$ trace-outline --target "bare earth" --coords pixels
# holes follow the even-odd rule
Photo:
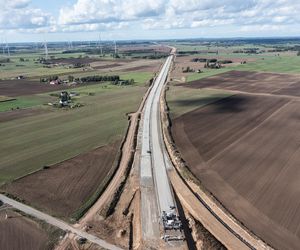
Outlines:
[[[83,205],[102,183],[105,178],[111,169],[118,150],[119,141],[114,143],[114,144],[102,147],[52,166],[48,169],[41,170],[35,173],[19,179],[9,184],[2,188],[7,192],[25,200],[26,202],[60,217],[69,217]]]
[[[192,87],[210,86],[221,88],[248,91],[253,94],[240,94],[229,97],[182,115],[174,120],[172,130],[176,144],[191,170],[225,207],[248,228],[272,246],[278,249],[298,249],[300,244],[300,172],[299,168],[300,156],[300,118],[299,114],[300,102],[296,97],[281,97],[276,95],[284,85],[277,79],[285,80],[288,86],[293,76],[275,75],[273,81],[269,80],[270,74],[262,74],[252,76],[257,85],[253,88],[244,83],[247,82],[251,85],[252,80],[239,74],[236,80],[231,74],[230,79],[220,81],[215,77],[192,83]],[[271,96],[256,95],[252,92],[261,90],[274,94]],[[300,88],[299,83],[292,83],[298,86],[293,95],[298,95]],[[273,83],[273,87],[268,86],[268,82]]]
[[[3,95],[11,97],[15,97],[19,96],[36,94],[48,92],[65,89],[70,88],[69,86],[65,85],[52,85],[44,83],[41,83],[37,81],[27,80],[1,80],[0,83],[0,91],[1,95]]]
[[[13,120],[26,117],[32,116],[44,113],[48,111],[49,110],[34,109],[28,108],[30,109],[22,109],[10,111],[2,112],[0,112],[0,122],[4,122]]]
[[[213,88],[231,90],[243,91],[251,93],[265,93],[272,94],[289,95],[296,96],[300,97],[300,79],[299,75],[278,74],[272,73],[264,73],[241,71],[231,71],[222,74],[196,81],[190,82],[188,87],[197,88]]]
[[[15,212],[7,211],[9,218],[5,220],[5,212],[1,210],[0,215],[0,249],[3,250],[43,250],[47,249],[47,245],[48,237],[46,233],[39,226],[39,225],[32,221]]]

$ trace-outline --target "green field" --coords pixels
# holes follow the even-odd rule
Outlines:
[[[233,70],[246,71],[268,72],[273,73],[283,73],[300,74],[300,56],[274,56],[268,57],[261,58],[256,61],[241,65],[226,67],[219,69],[201,69],[204,73],[196,73],[190,74],[187,78],[187,82],[198,80],[215,75]]]
[[[134,79],[135,85],[145,85],[146,82],[154,76],[154,74],[149,72],[128,72],[124,73],[116,73],[119,74],[121,79],[123,80],[127,80]]]
[[[204,72],[200,73],[194,73],[187,76],[187,82],[189,82],[202,79],[208,77],[212,76],[226,72],[233,70],[233,67],[227,67],[229,68],[213,69],[200,69]]]
[[[235,70],[258,71],[265,72],[286,73],[300,73],[300,56],[274,56],[272,57],[266,57],[264,60],[262,59],[242,65],[236,67],[231,68]]]
[[[17,99],[15,100],[3,102],[0,102],[0,112],[8,111],[14,109],[19,109],[30,108],[35,106],[39,106],[45,104],[46,98],[38,97],[40,96],[34,95],[36,96],[29,96],[17,97]],[[47,98],[48,99],[50,100],[50,98]]]
[[[97,147],[114,141],[121,138],[124,134],[128,123],[126,113],[136,111],[146,88],[138,86],[131,86],[123,87],[108,85],[105,87],[102,85],[92,85],[75,89],[82,94],[79,100],[85,106],[73,110],[57,109],[53,108],[53,112],[48,113],[1,123],[0,128],[1,145],[0,148],[0,185],[6,182],[41,168],[45,165],[53,164],[64,160]],[[84,94],[93,92],[95,96],[89,96]]]
[[[219,99],[232,95],[232,93],[229,93],[223,90],[205,89],[196,89],[179,86],[171,86],[167,92],[167,102],[170,109],[171,118],[175,118],[183,114],[210,103],[214,102]]]

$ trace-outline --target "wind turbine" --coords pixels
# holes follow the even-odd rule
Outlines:
[[[101,37],[101,32],[99,35],[99,45],[101,57],[103,54],[102,46]]]
[[[2,43],[2,49],[3,57],[5,57],[5,42],[3,38]]]
[[[6,40],[6,44],[7,54],[9,58],[10,56],[10,51],[9,46],[7,41]]]
[[[47,42],[45,39],[43,46],[44,44],[45,54],[45,60],[48,60],[48,49]]]
[[[114,51],[115,57],[117,54],[117,44],[115,40],[114,41]]]

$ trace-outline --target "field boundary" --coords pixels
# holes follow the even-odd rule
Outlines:
[[[166,99],[167,87],[165,86],[164,90],[161,97],[161,112],[163,124],[163,136],[166,147],[171,160],[175,167],[176,172],[186,185],[192,192],[196,197],[214,216],[217,219],[226,227],[230,227],[232,233],[237,237],[237,234],[227,223],[222,220],[222,216],[226,215],[231,223],[238,229],[239,233],[240,240],[250,245],[250,246],[255,245],[263,249],[272,249],[272,247],[270,246],[251,231],[240,223],[222,204],[214,195],[205,188],[202,184],[193,174],[189,169],[176,146],[174,140],[172,136],[171,128],[172,124],[169,114],[169,108]],[[242,231],[242,233],[245,237],[240,236]],[[250,237],[251,243],[248,241]],[[246,237],[248,240],[245,240]],[[221,216],[218,214],[222,214]]]
[[[10,102],[13,101],[18,100],[15,98],[10,98],[12,99],[0,100],[0,103]]]

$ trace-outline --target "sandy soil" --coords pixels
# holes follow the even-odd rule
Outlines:
[[[114,144],[102,147],[52,166],[48,169],[44,169],[20,179],[17,180],[3,187],[5,191],[18,197],[25,200],[28,203],[58,216],[69,217],[82,206],[101,184],[110,171],[119,147],[119,142],[115,142]]]
[[[190,82],[188,86],[194,88],[213,88],[231,90],[235,90],[253,93],[263,93],[287,95],[296,96],[300,97],[300,79],[298,75],[279,74],[271,73],[264,73],[241,71],[232,71],[221,74],[207,78],[196,81]]]
[[[208,190],[212,192],[225,207],[248,228],[271,245],[279,249],[296,249],[300,244],[299,182],[300,174],[298,167],[300,160],[300,118],[297,112],[300,106],[300,102],[292,99],[276,97],[237,95],[222,100],[202,108],[189,112],[174,120],[172,130],[176,144],[191,170],[199,179]]]
[[[30,220],[15,212],[7,210],[8,218],[9,219],[5,219],[5,212],[0,210],[0,249],[3,250],[43,250],[47,249],[47,245],[48,239],[47,233],[41,229],[38,224]]]

